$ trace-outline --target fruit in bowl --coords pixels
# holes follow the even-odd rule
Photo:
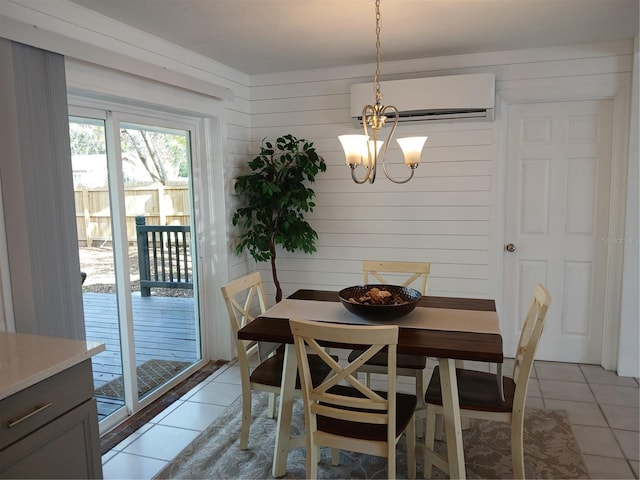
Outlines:
[[[357,298],[351,297],[347,300],[364,305],[401,305],[406,303],[409,301],[404,299],[399,293],[393,293],[386,289],[381,289],[377,287],[373,287],[367,291],[366,291],[364,295]]]
[[[348,311],[364,318],[379,320],[399,318],[409,313],[414,309],[421,297],[421,293],[412,288],[393,285],[371,284],[348,287],[339,291],[339,297],[342,303]]]

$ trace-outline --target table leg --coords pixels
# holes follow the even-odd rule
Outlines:
[[[439,358],[440,378],[442,395],[448,460],[449,464],[449,474],[450,478],[465,479],[466,475],[463,449],[461,419],[460,414],[458,391],[455,364],[455,360],[451,359]]]
[[[462,417],[461,420],[461,426],[462,430],[467,430],[471,427],[471,423],[469,418],[467,417]],[[456,359],[455,364],[456,369],[464,369],[464,361],[462,360],[457,360]]]
[[[280,398],[277,425],[277,432],[275,444],[273,465],[272,472],[273,477],[277,478],[286,475],[286,466],[289,448],[290,431],[295,385],[295,381],[297,373],[297,365],[296,356],[293,344],[286,344],[284,356],[283,375],[280,393]]]

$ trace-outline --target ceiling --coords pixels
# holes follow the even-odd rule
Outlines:
[[[257,74],[371,63],[375,62],[375,8],[372,0],[71,0],[77,4],[249,74]],[[638,34],[640,0],[381,0],[381,56],[383,62],[440,56],[598,42],[632,38]]]

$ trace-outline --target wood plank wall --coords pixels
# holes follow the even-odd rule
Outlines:
[[[356,131],[349,121],[337,122],[333,125],[317,126],[317,135],[312,129],[283,126],[272,130],[293,133],[313,141],[329,166],[313,186],[317,196],[315,210],[308,218],[318,233],[317,253],[311,256],[281,252],[277,267],[285,292],[301,287],[331,289],[362,283],[361,260],[366,259],[433,262],[429,293],[445,293],[449,295],[484,296],[488,295],[488,241],[491,200],[493,123],[489,122],[458,123],[447,125],[399,126],[397,136],[429,135],[423,154],[423,162],[409,183],[400,185],[391,183],[380,170],[374,184],[357,185],[352,181],[337,139],[340,130],[347,132]],[[389,154],[394,164],[389,166],[390,174],[400,179],[408,174],[397,145],[391,145]],[[339,113],[342,117],[349,114],[344,107]]]
[[[349,111],[349,84],[372,81],[366,65],[351,68],[252,77],[251,98],[251,135],[253,152],[257,152],[261,140],[289,133],[312,141],[327,163],[328,170],[319,176],[315,184],[317,208],[308,218],[319,235],[316,255],[280,252],[277,264],[285,295],[299,288],[337,289],[361,282],[361,260],[370,259],[433,262],[428,292],[438,295],[479,297],[496,296],[500,288],[496,260],[501,253],[503,213],[498,182],[503,181],[499,173],[506,123],[500,111],[494,121],[433,122],[420,125],[400,125],[396,136],[429,135],[421,163],[413,180],[403,185],[391,184],[380,171],[374,185],[356,185],[351,180],[337,136],[343,133],[360,133],[351,121]],[[609,75],[632,70],[631,46],[622,42],[596,47],[567,47],[431,60],[397,62],[383,67],[382,80],[463,73],[490,72],[496,73],[498,109],[501,90],[530,85],[532,89],[551,89],[556,84],[565,84],[577,76],[591,76],[596,82]],[[229,178],[242,170],[238,162],[253,155],[234,155],[234,166]],[[399,164],[389,168],[398,178],[406,174],[406,166]],[[264,280],[269,283],[271,272],[268,264],[259,264]],[[402,162],[397,145],[391,145],[390,152],[395,162]],[[266,288],[272,299],[274,288],[268,284]],[[238,203],[231,194],[230,207]]]

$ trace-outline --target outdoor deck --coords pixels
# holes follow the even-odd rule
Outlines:
[[[132,300],[136,361],[137,367],[151,359],[195,362],[200,358],[194,314],[194,299],[190,297],[163,297],[159,296],[141,297],[139,292],[133,292]],[[116,295],[101,293],[84,293],[83,298],[86,336],[87,340],[105,343],[106,350],[92,358],[94,382],[94,388],[98,388],[122,375],[122,362],[120,348]],[[100,418],[121,405],[121,401],[98,397],[98,403]]]

